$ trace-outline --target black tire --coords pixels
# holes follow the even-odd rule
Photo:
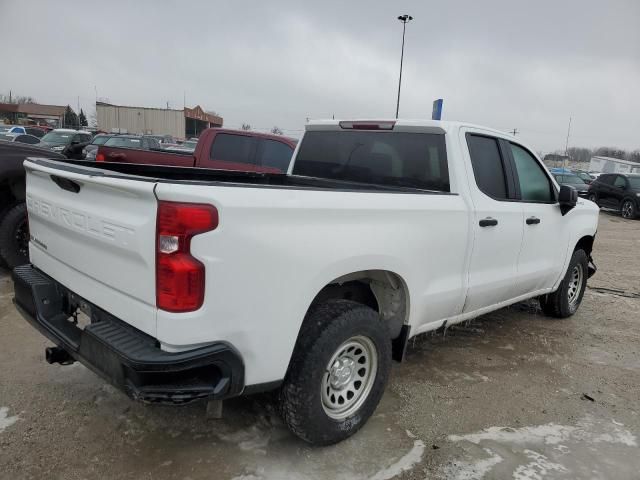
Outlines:
[[[280,410],[284,421],[295,435],[307,442],[316,445],[331,445],[349,437],[360,429],[374,412],[382,396],[388,379],[391,362],[391,344],[388,328],[376,311],[364,305],[346,300],[329,300],[311,309],[305,318],[280,394]],[[332,378],[329,369],[329,362],[342,352],[348,355],[349,350],[341,347],[351,339],[366,339],[374,346],[377,368],[371,367],[365,374],[375,371],[375,376],[371,375],[369,381],[360,382],[362,393],[357,392],[345,402],[356,410],[343,412],[348,416],[339,419],[330,416],[323,398],[323,386],[327,387],[327,396],[330,389],[328,383]],[[354,365],[363,364],[360,357]],[[352,352],[359,356],[357,348]],[[347,371],[360,372],[365,369]],[[349,393],[345,387],[345,397]],[[334,406],[338,403],[334,398]],[[348,375],[355,378],[354,374]]]
[[[636,202],[632,199],[627,198],[622,201],[620,211],[623,218],[628,219],[632,219],[636,218],[637,214]]]
[[[0,221],[0,257],[10,269],[29,262],[28,251],[29,232],[28,228],[26,204],[20,203],[11,208]]]
[[[0,225],[5,215],[5,214],[15,206],[21,202],[11,202],[13,203],[9,203],[5,206],[0,207]],[[8,266],[1,256],[0,257],[0,267],[3,267],[8,268]]]
[[[566,318],[571,316],[576,312],[580,305],[586,289],[588,270],[588,260],[585,251],[581,249],[574,251],[568,269],[558,289],[554,292],[544,296],[540,297],[541,308],[546,315],[557,318]],[[581,269],[581,276],[578,282],[575,279],[575,269]],[[575,283],[575,288],[579,288],[573,296],[569,293],[574,287]]]
[[[591,201],[598,205],[598,199],[596,194],[594,193],[590,193],[587,198]]]

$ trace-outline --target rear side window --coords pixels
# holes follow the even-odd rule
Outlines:
[[[288,145],[282,142],[264,139],[262,142],[261,150],[259,155],[258,164],[269,167],[276,168],[284,172],[287,170],[294,150]]]
[[[497,199],[506,199],[507,195],[506,178],[497,138],[474,135],[467,135],[467,142],[470,154],[472,165],[477,186],[482,192],[491,197]]]
[[[551,182],[538,162],[528,151],[518,145],[510,143],[520,188],[521,200],[527,202],[551,202],[555,201],[554,195]],[[566,178],[563,181],[571,180]]]
[[[347,131],[312,131],[305,133],[296,158],[293,173],[298,175],[394,186],[400,186],[449,192],[450,187],[444,135],[437,134],[394,132]]]
[[[215,137],[210,153],[211,160],[219,160],[233,162],[252,164],[255,152],[257,138],[248,136],[218,133]]]

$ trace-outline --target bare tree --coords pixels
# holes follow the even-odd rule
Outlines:
[[[36,100],[32,97],[28,96],[12,95],[13,94],[6,95],[2,94],[4,95],[0,95],[0,101],[3,103],[21,104],[30,103],[36,103]]]
[[[275,126],[269,131],[273,134],[276,135],[283,135],[283,132],[279,127]]]
[[[247,131],[251,130],[252,128],[250,124],[244,123],[243,123],[241,127],[242,130]]]

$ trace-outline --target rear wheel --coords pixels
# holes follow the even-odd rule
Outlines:
[[[564,278],[556,291],[550,294],[540,297],[540,302],[543,312],[550,316],[558,318],[565,318],[573,315],[577,310],[582,300],[586,288],[588,272],[588,261],[587,256],[584,250],[576,250],[573,254],[568,268]]]
[[[29,238],[29,231],[26,207],[26,203],[21,203],[8,210],[0,222],[0,257],[10,269],[29,262],[28,248]]]
[[[632,219],[636,217],[636,208],[635,204],[632,200],[628,199],[627,199],[622,202],[621,209],[621,214],[623,218],[628,219]]]
[[[306,317],[281,391],[280,408],[284,420],[293,433],[307,442],[318,445],[329,445],[345,439],[352,435],[365,423],[375,410],[383,394],[389,373],[391,358],[391,343],[387,327],[374,310],[364,305],[345,300],[330,300],[313,308]]]

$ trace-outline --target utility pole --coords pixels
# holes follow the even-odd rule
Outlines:
[[[568,145],[570,134],[571,124],[572,118],[570,115],[568,126],[566,141],[565,148],[565,159],[563,163],[566,163],[568,159]]]
[[[398,119],[399,110],[399,106],[401,89],[402,73],[403,61],[405,38],[406,24],[414,18],[409,15],[405,14],[397,17],[403,24],[402,46],[401,53],[400,69],[397,99],[397,105],[395,118]]]

